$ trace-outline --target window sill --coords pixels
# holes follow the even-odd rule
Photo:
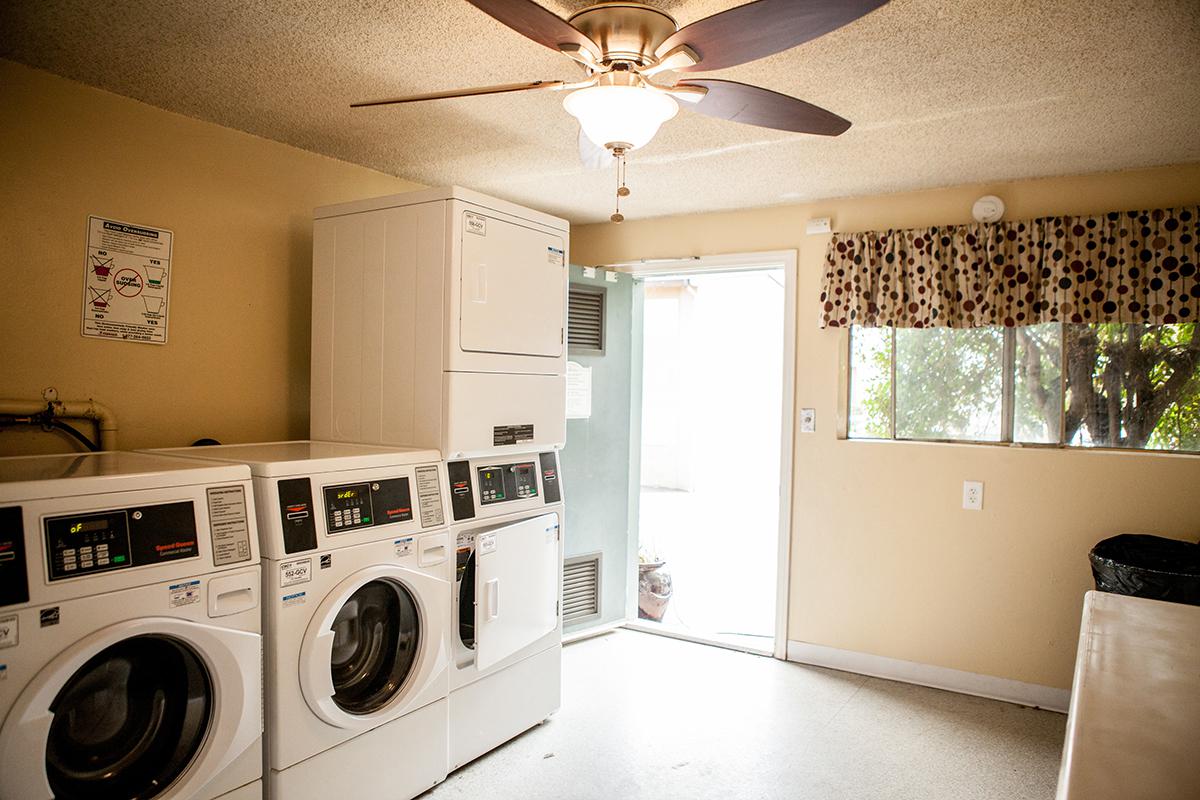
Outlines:
[[[871,444],[944,446],[989,448],[1002,448],[1027,451],[1096,453],[1113,455],[1163,457],[1193,459],[1200,456],[1200,451],[1177,451],[1107,447],[1095,447],[1040,443],[995,442],[967,440],[908,439],[894,439],[840,436],[837,441],[842,442]]]

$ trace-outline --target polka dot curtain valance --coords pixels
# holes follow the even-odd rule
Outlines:
[[[834,234],[827,253],[820,322],[821,327],[870,326],[971,328],[985,326],[1017,326],[1048,322],[1129,322],[1159,324],[1196,321],[1200,316],[1200,257],[1198,207],[1121,212],[1085,217],[1048,217],[1031,220],[902,230]]]

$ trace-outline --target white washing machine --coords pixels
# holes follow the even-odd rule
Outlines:
[[[452,559],[442,487],[444,471],[437,451],[339,443],[299,442],[184,448],[161,452],[248,464],[253,475],[264,558],[263,581],[266,666],[266,796],[283,800],[327,800],[332,797],[398,800],[414,797],[444,779],[447,773],[447,710]]]
[[[250,474],[244,466],[207,465],[180,459],[117,453],[0,458],[0,799],[9,800],[132,798],[248,800],[262,798],[260,574]]]
[[[550,717],[561,705],[561,598],[563,503],[556,451],[452,461],[446,467],[453,523],[450,530],[456,553],[449,705],[449,767],[456,769]]]

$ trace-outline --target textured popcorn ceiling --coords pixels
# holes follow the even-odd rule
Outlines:
[[[866,18],[793,50],[712,75],[757,84],[808,100],[852,120],[854,127],[837,139],[795,135],[715,120],[684,110],[649,145],[631,156],[628,175],[633,194],[623,206],[628,218],[797,202],[986,181],[1200,161],[1200,4],[1195,0],[943,0],[894,0]],[[576,122],[561,108],[561,93],[541,92],[443,101],[411,106],[350,110],[353,100],[526,80],[578,78],[573,62],[518,35],[461,0],[122,0],[8,0],[0,5],[0,55],[163,108],[432,185],[454,182],[584,222],[606,219],[612,209],[614,171],[585,169],[579,164]],[[654,1],[684,24],[737,4],[726,0]],[[546,6],[565,16],[588,3],[547,0]]]

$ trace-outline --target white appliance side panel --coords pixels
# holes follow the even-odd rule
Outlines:
[[[566,375],[547,375],[447,372],[444,376],[443,395],[445,399],[444,413],[445,439],[438,445],[447,459],[478,455],[516,454],[563,447],[566,435]],[[496,429],[527,428],[514,432],[515,441],[503,445],[503,432]],[[532,434],[526,429],[532,425]]]
[[[437,446],[439,438],[440,378],[443,335],[444,215],[442,202],[317,220],[314,226],[311,434],[327,440]]]
[[[484,670],[529,645],[556,628],[558,624],[559,550],[559,517],[557,513],[549,513],[481,533],[476,540],[476,668]]]
[[[489,353],[525,355],[558,358],[565,346],[562,336],[564,324],[563,285],[566,274],[564,237],[464,209],[461,227],[461,285],[460,344],[464,350]]]

